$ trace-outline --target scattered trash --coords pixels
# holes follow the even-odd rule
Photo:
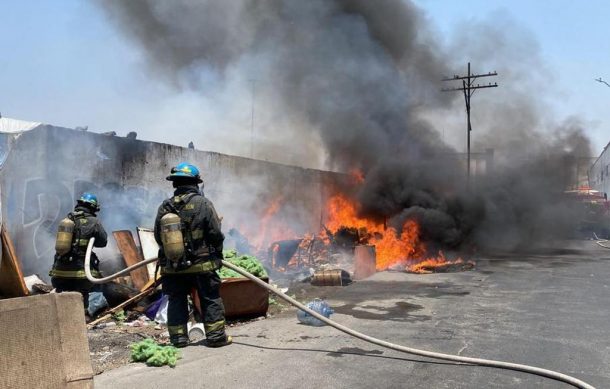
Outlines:
[[[46,285],[44,281],[39,278],[38,274],[37,274],[33,274],[30,276],[24,277],[23,280],[25,283],[25,285],[30,293],[34,294],[38,293],[38,290],[34,289],[34,285]]]
[[[40,294],[45,294],[52,293],[54,290],[53,286],[46,284],[34,284],[32,287],[35,293]]]
[[[120,310],[112,314],[112,318],[117,322],[122,323],[125,321],[126,317],[124,310]]]
[[[314,299],[314,300],[306,304],[306,307],[318,313],[327,318],[335,312],[324,300],[318,299]],[[306,311],[299,310],[297,313],[297,318],[302,324],[314,326],[323,326],[327,324],[318,319],[305,312]]]
[[[147,325],[150,321],[146,315],[140,315],[137,319],[127,323],[124,324],[131,327],[143,327]]]
[[[89,304],[87,309],[89,316],[93,317],[96,313],[108,306],[108,303],[102,292],[94,292],[89,292]]]
[[[156,289],[150,286],[149,288],[126,301],[110,309],[106,310],[102,316],[91,322],[86,326],[91,329],[99,323],[114,317],[117,312],[121,311],[125,308],[140,301],[149,295],[153,293]],[[126,317],[123,311],[122,315],[125,320]],[[108,300],[108,297],[105,293],[105,296]],[[118,316],[120,319],[121,315]]]
[[[205,337],[205,331],[204,327],[202,323],[195,323],[189,322],[187,327],[189,338],[191,342],[197,342],[203,340]]]
[[[100,323],[94,326],[95,329],[101,329],[105,328],[116,327],[117,326],[116,322],[111,321],[113,322],[108,322]]]
[[[118,282],[115,280],[110,282],[106,283],[101,286],[101,290],[104,294],[105,297],[108,302],[109,306],[116,306],[141,292],[137,289],[129,286]]]
[[[272,283],[269,284],[280,291],[280,292],[285,293],[290,289],[287,287],[280,287],[279,285]]]
[[[158,344],[152,339],[148,338],[140,342],[131,345],[131,359],[135,362],[145,362],[149,366],[155,366],[157,367],[167,365],[171,367],[175,367],[178,359],[180,359],[180,353],[174,346],[163,346]]]
[[[167,301],[167,296],[163,294],[159,297],[159,298],[148,307],[145,312],[146,315],[149,319],[154,320],[159,309],[162,304]]]
[[[154,319],[157,323],[162,324],[167,324],[167,320],[168,300],[168,296],[164,295],[161,300],[161,302],[155,315]]]

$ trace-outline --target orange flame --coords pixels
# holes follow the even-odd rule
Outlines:
[[[424,263],[428,265],[431,261],[439,265],[453,263],[445,258],[441,251],[438,257],[426,258],[427,251],[425,245],[420,239],[420,225],[414,220],[407,220],[404,224],[400,233],[393,227],[387,227],[382,223],[358,216],[356,203],[342,194],[331,197],[327,204],[328,217],[327,226],[333,232],[344,226],[365,229],[370,236],[369,243],[376,246],[376,269],[381,271],[401,264],[405,265],[409,262]],[[413,269],[408,267],[409,272]]]
[[[355,184],[359,185],[363,183],[365,179],[364,174],[362,171],[362,170],[355,168],[357,169],[352,169],[349,173],[349,175],[354,182]]]
[[[439,253],[437,257],[428,258],[420,262],[407,266],[406,269],[407,272],[422,274],[432,273],[434,269],[437,269],[449,266],[459,266],[463,268],[470,268],[474,267],[474,261],[465,261],[461,258],[457,258],[456,260],[447,260],[443,252],[439,250]]]
[[[272,200],[262,213],[256,226],[248,225],[241,225],[240,230],[245,231],[246,236],[248,236],[250,244],[255,247],[256,251],[266,250],[269,245],[274,242],[279,240],[295,238],[296,234],[284,223],[280,219],[278,214],[282,207],[284,200],[283,196],[278,196]]]

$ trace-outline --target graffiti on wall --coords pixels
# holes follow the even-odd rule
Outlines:
[[[166,196],[165,192],[159,189],[152,189],[139,186],[123,186],[113,181],[99,185],[87,180],[75,179],[70,183],[57,181],[47,178],[40,177],[25,180],[21,188],[13,181],[12,190],[6,200],[10,223],[9,227],[21,258],[25,273],[45,274],[53,261],[55,236],[58,224],[74,207],[76,199],[85,191],[96,193],[102,208],[98,216],[108,233],[114,230],[125,229],[133,230],[139,225],[152,226],[157,208]]]

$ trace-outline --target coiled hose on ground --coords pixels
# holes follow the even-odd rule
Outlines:
[[[372,337],[349,328],[333,321],[314,311],[270,285],[242,269],[228,262],[223,260],[223,265],[233,270],[273,293],[290,304],[331,326],[338,330],[367,342],[390,349],[414,355],[468,364],[520,371],[564,382],[577,388],[586,389],[595,389],[592,385],[566,374],[532,366],[507,362],[477,358],[466,357],[417,349],[396,344]],[[113,279],[156,260],[152,259],[146,260],[107,277],[97,279],[92,276],[90,269],[90,259],[95,238],[91,238],[88,245],[85,260],[85,272],[88,280],[94,283],[106,283]]]

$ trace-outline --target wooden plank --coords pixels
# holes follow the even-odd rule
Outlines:
[[[156,274],[156,278],[154,279],[150,279],[143,288],[142,291],[146,290],[154,285],[156,281],[157,281],[161,278],[160,274]]]
[[[142,254],[137,248],[131,231],[127,230],[122,230],[118,231],[113,231],[113,235],[117,243],[118,248],[122,255],[127,266],[131,266],[136,264],[143,260]],[[145,267],[132,270],[130,273],[134,287],[143,291],[149,279],[148,273]]]
[[[153,292],[156,288],[149,288],[122,303],[117,306],[112,308],[105,311],[104,315],[97,319],[87,324],[87,328],[91,328],[97,324],[111,318],[113,314],[126,307],[141,300],[142,299]]]
[[[0,295],[7,297],[21,297],[26,296],[29,294],[21,269],[19,260],[17,256],[11,239],[4,225],[2,225],[0,234],[1,236],[2,256],[2,260],[0,264]]]
[[[159,246],[156,241],[154,235],[154,231],[151,229],[141,227],[137,227],[137,233],[140,244],[141,253],[144,259],[145,260],[158,257]],[[155,271],[156,265],[155,263],[151,263],[147,265],[148,275],[149,273],[149,279],[153,278],[153,275]]]

